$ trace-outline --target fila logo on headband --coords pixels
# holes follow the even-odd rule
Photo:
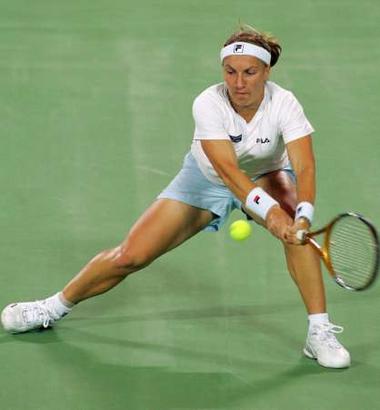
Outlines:
[[[264,48],[260,46],[254,44],[243,42],[236,42],[223,47],[220,53],[221,63],[227,57],[231,55],[249,55],[257,58],[264,62],[265,64],[270,65],[271,59],[271,53]]]
[[[244,44],[238,44],[234,46],[233,52],[236,54],[240,54],[244,53]]]

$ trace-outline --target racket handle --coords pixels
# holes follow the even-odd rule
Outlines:
[[[296,233],[296,238],[302,242],[305,242],[306,240],[308,231],[306,230],[298,230]]]

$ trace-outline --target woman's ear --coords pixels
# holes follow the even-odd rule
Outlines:
[[[268,79],[271,73],[271,67],[268,65],[266,65],[265,68],[265,80],[269,80]]]

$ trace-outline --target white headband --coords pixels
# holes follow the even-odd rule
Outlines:
[[[249,55],[255,57],[259,59],[268,65],[270,65],[271,59],[271,54],[267,50],[262,47],[250,43],[242,42],[235,42],[221,49],[220,56],[222,63],[225,57],[232,55]]]

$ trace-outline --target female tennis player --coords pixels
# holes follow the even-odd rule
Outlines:
[[[50,326],[67,314],[80,302],[105,292],[117,285],[129,275],[145,267],[160,256],[178,246],[202,230],[218,230],[233,209],[239,209],[264,227],[282,242],[290,274],[298,287],[308,314],[309,328],[303,353],[325,367],[341,368],[350,366],[350,354],[337,340],[335,335],[344,329],[330,323],[326,308],[325,295],[319,260],[310,246],[301,244],[295,233],[309,228],[312,222],[315,196],[315,169],[311,134],[314,130],[307,119],[299,102],[293,94],[268,79],[272,68],[279,59],[281,48],[276,39],[245,25],[226,41],[220,53],[224,82],[209,87],[196,97],[193,106],[195,129],[191,149],[185,158],[182,169],[134,225],[124,241],[116,248],[103,251],[93,259],[58,293],[44,300],[9,304],[3,311],[1,317],[3,326],[8,332],[17,333]]]

